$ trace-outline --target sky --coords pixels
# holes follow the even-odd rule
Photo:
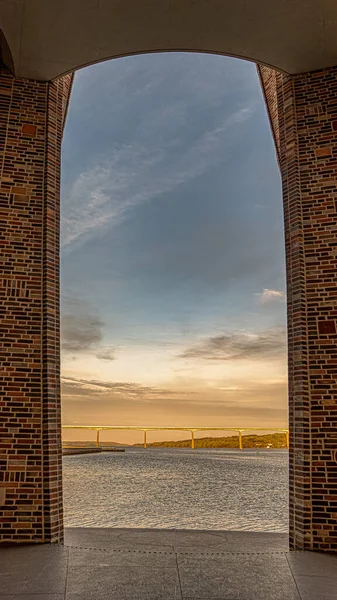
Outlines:
[[[271,132],[255,65],[238,59],[201,54],[165,53],[121,58],[82,69],[75,76],[62,147],[61,222],[61,339],[63,424],[84,425],[219,426],[286,427],[287,419],[285,268],[280,177]],[[138,442],[141,434],[118,434],[118,441]],[[89,439],[89,433],[67,432],[66,439]],[[167,434],[151,434],[153,440],[167,438]],[[104,434],[103,439],[116,439],[116,433]]]

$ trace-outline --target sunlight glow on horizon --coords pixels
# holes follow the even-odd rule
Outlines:
[[[96,65],[76,73],[63,144],[61,289],[63,422],[69,424],[95,424],[202,425],[287,426],[287,384],[286,361],[284,254],[280,180],[267,116],[254,64],[220,56],[159,54],[130,57]],[[76,432],[67,432],[67,439],[85,439]],[[133,440],[128,433],[116,440],[112,431],[113,441]]]

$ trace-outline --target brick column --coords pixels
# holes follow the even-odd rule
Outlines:
[[[37,82],[14,78],[6,69],[0,69],[0,338],[0,541],[61,542],[63,535],[62,515],[61,442],[59,371],[59,217],[60,146],[72,76],[66,76],[53,83]]]
[[[337,299],[337,67],[321,71],[291,77],[280,74],[265,67],[259,67],[260,74],[276,144],[283,184],[284,216],[287,272],[289,389],[289,412],[291,433],[290,452],[290,539],[292,548],[337,551]]]

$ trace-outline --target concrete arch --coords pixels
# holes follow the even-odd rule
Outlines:
[[[100,63],[107,62],[111,60],[117,60],[122,58],[135,57],[143,55],[162,54],[171,54],[175,53],[179,54],[201,54],[219,56],[233,58],[253,63],[262,67],[268,68],[278,73],[286,75],[287,73],[278,68],[264,62],[259,61],[258,63],[250,57],[242,56],[221,52],[215,52],[211,50],[205,50],[186,48],[173,49],[169,48],[162,48],[154,50],[143,50],[120,54],[112,56],[108,56],[100,59],[81,64],[74,68],[65,71],[50,81],[56,81],[61,78],[70,74],[75,75],[75,72]]]
[[[298,0],[294,3],[287,0],[256,0],[252,3],[244,0],[130,0],[36,0],[32,2],[0,0],[0,20],[14,58],[14,72],[16,76],[39,80],[51,80],[83,66],[111,58],[147,52],[170,51],[196,51],[234,56],[265,64],[287,73],[294,74],[328,67],[337,64],[337,48],[335,43],[337,28],[337,5],[335,0],[326,0],[322,6],[322,0]]]

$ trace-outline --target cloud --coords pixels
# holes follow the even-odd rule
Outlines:
[[[217,361],[221,361],[254,360],[258,359],[269,360],[284,357],[286,350],[286,337],[284,328],[277,328],[261,332],[241,332],[221,335],[208,338],[185,350],[179,357],[189,359],[197,359]]]
[[[148,400],[159,399],[165,397],[176,397],[177,395],[189,395],[194,392],[178,392],[174,390],[152,386],[146,386],[133,382],[116,382],[96,380],[88,380],[80,378],[66,377],[62,377],[62,388],[65,395],[85,397],[104,396],[111,398],[114,396],[121,396],[125,399],[137,399]]]
[[[147,106],[155,90],[160,97],[163,89],[165,96],[169,96],[171,100],[177,87],[181,95],[194,99],[201,97],[208,103],[224,102],[226,97],[238,89],[243,90],[247,95],[257,88],[256,66],[248,62],[228,57],[198,53],[180,52],[182,53],[158,53],[128,57],[124,57],[118,60],[102,62],[80,70],[75,73],[75,83],[70,100],[76,106],[76,110],[91,110],[93,101],[98,106],[101,113],[106,105],[106,97],[111,107],[111,97],[114,97],[114,108],[121,106],[139,104],[140,99],[144,98]],[[208,74],[208,80],[206,86],[204,78],[200,76],[204,71]],[[96,94],[99,87],[100,94]]]
[[[87,314],[69,314],[62,316],[62,327],[61,346],[63,351],[68,352],[78,352],[91,350],[102,341],[103,337],[101,329],[103,324],[98,318]]]
[[[105,360],[110,361],[115,359],[115,349],[113,348],[106,347],[101,350],[95,353],[96,358],[100,359],[101,360]]]
[[[70,312],[65,312],[61,317],[61,348],[62,352],[73,355],[74,359],[78,353],[88,353],[94,355],[96,358],[104,360],[114,360],[114,348],[103,345],[103,333],[104,323],[98,316],[89,312],[85,303],[74,299],[67,299],[65,303],[70,308]]]
[[[102,423],[116,425],[150,425],[157,426],[174,425],[183,426],[187,425],[214,426],[224,425],[233,426],[241,425],[283,427],[287,425],[287,385],[286,380],[251,382],[238,386],[233,390],[233,386],[222,388],[212,388],[203,386],[202,382],[193,391],[168,387],[164,388],[145,386],[132,382],[121,382],[79,379],[71,377],[62,377],[63,419],[66,424],[80,424],[93,425]]]
[[[110,149],[107,155],[96,160],[96,165],[89,168],[78,176],[69,189],[62,192],[65,199],[62,220],[62,246],[66,251],[94,236],[101,230],[118,226],[128,215],[134,207],[148,202],[192,180],[226,159],[223,150],[224,144],[229,155],[232,142],[238,135],[237,126],[247,121],[256,109],[249,105],[240,108],[222,117],[217,125],[210,130],[202,132],[191,145],[176,137],[167,135],[164,139],[160,138],[156,144],[152,138],[148,139],[139,133],[130,143],[121,144]],[[156,131],[167,129],[173,117],[164,106],[157,121]]]
[[[285,292],[284,292],[280,290],[274,290],[266,288],[264,288],[262,293],[256,293],[255,295],[259,297],[261,304],[267,304],[276,301],[280,302],[284,302],[286,298]]]

